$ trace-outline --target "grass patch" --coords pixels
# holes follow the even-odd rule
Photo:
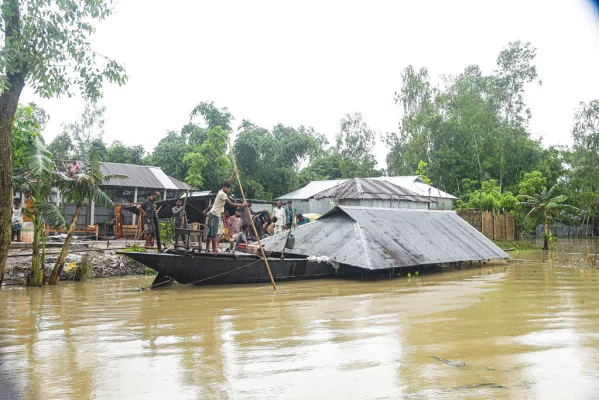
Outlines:
[[[154,270],[148,267],[146,267],[144,271],[144,275],[148,276],[152,276],[157,274],[157,271]]]
[[[129,248],[121,250],[124,252],[145,252],[148,250],[144,247],[142,247],[136,244],[134,244],[129,247]]]
[[[502,249],[512,249],[520,251],[525,250],[538,250],[541,248],[536,246],[532,243],[523,241],[506,241],[492,240],[496,245]]]

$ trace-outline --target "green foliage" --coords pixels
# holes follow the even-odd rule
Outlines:
[[[432,181],[427,175],[427,169],[428,163],[425,162],[421,160],[418,163],[418,167],[415,174],[419,176],[423,181],[425,183],[429,185],[432,185]]]
[[[45,202],[51,192],[53,184],[59,185],[63,179],[61,175],[55,173],[51,154],[47,149],[41,136],[36,136],[24,153],[24,170],[28,171],[15,178],[15,182],[19,191],[29,193],[34,206],[33,214],[29,214],[29,210],[24,212],[33,219],[34,231],[32,258],[32,269],[27,281],[28,286],[40,286],[44,283],[43,264],[45,253],[44,224],[60,229],[65,228],[65,220],[60,210],[53,204]]]
[[[141,164],[141,161],[145,155],[145,151],[143,145],[125,146],[122,142],[118,141],[114,141],[106,150],[106,155],[101,161],[116,163],[135,164]]]
[[[497,213],[501,211],[513,211],[518,202],[517,198],[509,191],[504,192],[502,193],[496,180],[481,181],[481,189],[475,190],[468,194],[467,201],[459,204],[461,209],[478,209]]]
[[[82,260],[78,263],[74,269],[73,274],[73,280],[78,281],[88,281],[93,279],[92,257],[87,253],[83,255]]]
[[[389,175],[413,175],[420,161],[427,162],[427,177],[450,193],[463,194],[462,180],[467,179],[478,182],[496,180],[500,189],[518,190],[517,185],[522,177],[522,171],[540,170],[559,173],[561,162],[556,159],[558,152],[544,150],[539,141],[532,138],[528,128],[530,113],[523,99],[524,88],[538,79],[534,64],[535,50],[529,43],[513,42],[498,55],[495,73],[485,76],[478,66],[469,66],[460,75],[444,77],[442,86],[436,87],[432,86],[427,69],[416,70],[409,65],[402,74],[402,88],[396,95],[395,101],[403,109],[398,133],[389,133],[385,138],[390,151],[387,157]]]
[[[15,173],[23,173],[25,164],[25,153],[27,149],[32,143],[35,137],[41,137],[41,132],[44,128],[49,118],[43,109],[32,103],[26,106],[18,106],[12,125],[11,134],[11,143],[13,162],[13,169]]]
[[[532,172],[524,174],[524,178],[519,184],[519,195],[526,195],[531,196],[538,192],[546,189],[547,182],[547,178],[543,177],[542,173],[539,171],[532,171]]]
[[[564,203],[568,199],[566,195],[556,195],[558,186],[555,185],[548,190],[544,188],[538,192],[532,195],[519,195],[518,198],[522,201],[518,204],[528,210],[526,217],[538,215],[541,217],[543,222],[544,250],[548,250],[548,245],[550,232],[548,230],[550,220],[558,217],[558,211],[567,208],[576,209],[572,206]]]
[[[160,234],[161,240],[164,245],[172,244],[175,238],[174,223],[173,217],[168,219],[160,222],[159,224]]]
[[[302,166],[322,154],[322,145],[326,143],[325,138],[312,129],[301,126],[297,129],[280,124],[274,127],[272,131],[255,125],[249,121],[245,120],[241,123],[240,132],[233,149],[236,159],[240,176],[243,182],[247,197],[256,198],[271,199],[298,188],[300,181],[298,173]]]
[[[72,86],[78,87],[82,96],[95,101],[101,96],[100,90],[106,81],[124,85],[127,79],[123,67],[114,61],[95,52],[90,47],[89,38],[95,31],[93,20],[102,21],[112,13],[112,1],[82,0],[63,1],[59,0],[33,0],[27,1],[5,0],[2,7],[4,45],[0,58],[0,88],[3,92],[13,84],[15,75],[19,75],[41,97],[48,98],[63,95],[73,96]]]
[[[63,132],[55,137],[52,141],[48,147],[48,149],[53,155],[53,160],[69,160],[72,158],[73,152],[75,149],[72,139],[68,132]]]
[[[225,180],[230,176],[233,170],[231,162],[226,152],[227,146],[227,132],[223,130],[220,126],[216,126],[208,131],[206,139],[201,145],[195,146],[190,146],[193,150],[184,156],[183,161],[188,167],[186,182],[196,188],[205,187],[215,190],[220,187]]]

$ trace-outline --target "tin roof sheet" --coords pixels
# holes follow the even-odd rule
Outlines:
[[[111,174],[126,175],[128,178],[115,178],[104,184],[107,186],[115,186],[134,187],[150,189],[187,190],[189,186],[182,182],[169,177],[158,167],[128,164],[103,162],[100,167],[103,174]]]
[[[370,180],[386,181],[424,197],[438,198],[441,197],[448,199],[457,199],[455,196],[440,190],[423,182],[419,176],[415,175],[413,176],[379,177],[369,178],[363,178]],[[295,191],[286,194],[277,198],[280,200],[307,200],[314,197],[322,192],[343,184],[348,179],[341,179],[339,180],[332,180],[312,181],[307,185]]]
[[[341,206],[335,208],[316,221],[301,226],[294,230],[295,247],[287,253],[308,256],[327,256],[337,262],[367,269],[384,269],[411,266],[492,259],[509,258],[509,256],[474,228],[452,211],[442,211],[399,209],[386,209],[367,207],[347,207]],[[264,248],[270,251],[282,251],[286,238],[286,232],[263,240]]]
[[[423,202],[428,203],[433,201],[425,197],[420,196],[416,193],[384,180],[378,180],[367,178],[352,178],[334,187],[319,193],[313,197],[316,199],[326,198],[345,199],[369,199],[392,200],[399,200],[411,202]]]

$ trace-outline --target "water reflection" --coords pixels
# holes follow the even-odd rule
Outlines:
[[[595,271],[530,262],[478,267],[422,277],[419,281],[399,280],[368,282],[324,280],[280,284],[278,293],[273,295],[268,285],[254,285],[219,287],[176,287],[140,293],[134,290],[143,278],[110,279],[81,284],[66,283],[57,288],[28,289],[16,288],[0,291],[0,372],[10,379],[23,398],[65,399],[110,398],[142,399],[161,397],[181,399],[228,398],[260,399],[331,398],[437,398],[441,397],[480,398],[592,398],[599,393],[599,301],[596,296],[599,280]],[[539,253],[519,253],[518,258],[538,259]]]

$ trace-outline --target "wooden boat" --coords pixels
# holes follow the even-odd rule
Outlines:
[[[205,253],[187,254],[182,254],[163,252],[120,252],[118,253],[129,257],[157,271],[158,274],[152,285],[155,286],[171,279],[183,284],[205,285],[271,282],[263,258],[253,254],[231,253],[209,254]],[[282,260],[278,257],[270,257],[268,261],[275,281],[280,281],[347,276],[366,275],[368,271],[361,268],[345,265],[331,264],[323,262],[311,262],[306,258],[287,258]]]

